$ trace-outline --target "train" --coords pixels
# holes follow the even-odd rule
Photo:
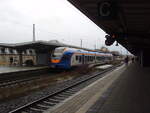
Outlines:
[[[73,67],[75,67],[87,64],[102,64],[107,63],[113,60],[113,55],[110,53],[99,52],[91,51],[80,49],[65,47],[59,47],[55,48],[55,49],[52,54],[51,59],[50,67],[54,68],[69,69]]]

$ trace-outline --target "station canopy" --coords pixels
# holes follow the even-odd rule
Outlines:
[[[44,51],[46,50],[53,49],[57,47],[65,46],[66,45],[57,41],[51,40],[53,41],[34,41],[19,43],[10,44],[4,43],[0,43],[0,47],[9,48],[10,48],[21,50],[30,49],[41,50],[39,51],[43,50],[41,51],[45,50]]]
[[[85,48],[83,48],[76,46],[71,45],[62,43],[56,40],[45,41],[41,41],[41,40],[39,41],[34,41],[19,43],[14,43],[12,44],[8,43],[10,44],[6,43],[0,43],[0,48],[10,48],[23,51],[27,49],[35,49],[37,51],[41,52],[45,52],[50,51],[56,48],[57,47],[67,47],[81,49],[92,51],[93,51],[93,50]]]
[[[146,48],[150,48],[150,0],[67,0],[70,2],[75,6],[89,18],[107,33],[107,34],[115,36],[115,40],[128,49],[131,53],[135,54],[141,50]]]

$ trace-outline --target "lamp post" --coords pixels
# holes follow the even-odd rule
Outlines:
[[[33,24],[33,42],[35,42],[35,24]]]
[[[80,46],[82,49],[82,39],[80,39]]]

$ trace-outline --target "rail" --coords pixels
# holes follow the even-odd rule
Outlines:
[[[48,109],[56,105],[62,101],[63,100],[67,98],[78,91],[84,87],[86,87],[85,83],[91,84],[90,80],[91,81],[93,82],[97,80],[96,76],[97,77],[101,78],[105,75],[103,74],[111,71],[117,67],[123,65],[121,64],[114,66],[107,69],[98,73],[91,75],[93,76],[88,76],[87,78],[83,78],[83,79],[78,81],[75,83],[70,84],[70,86],[67,86],[62,89],[56,90],[58,91],[51,93],[53,94],[49,94],[49,95],[32,102],[18,108],[14,110],[9,112],[10,113],[28,113],[43,112]],[[94,81],[92,81],[93,79]]]

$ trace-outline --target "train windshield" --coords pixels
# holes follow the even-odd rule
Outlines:
[[[65,49],[66,48],[59,47],[61,48],[56,48],[53,53],[52,57],[55,58],[60,59],[62,56]]]

